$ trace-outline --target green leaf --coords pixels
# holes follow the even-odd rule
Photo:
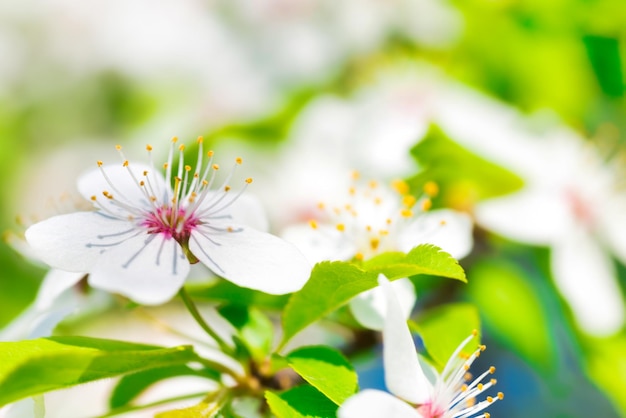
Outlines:
[[[336,413],[338,408],[336,404],[332,402],[314,387],[307,385],[302,385],[280,394],[266,391],[265,396],[271,411],[275,414],[277,418],[325,418],[336,417]]]
[[[150,386],[155,383],[168,378],[180,376],[200,376],[218,381],[221,375],[217,372],[212,372],[206,369],[198,371],[184,365],[176,365],[176,366],[157,368],[139,372],[127,375],[121,378],[111,394],[109,405],[111,409],[119,408],[128,405]]]
[[[433,125],[422,141],[421,141],[410,151],[423,169],[420,173],[409,180],[411,187],[416,190],[421,190],[426,182],[433,181],[439,184],[441,192],[435,203],[441,206],[457,208],[463,208],[472,207],[476,200],[494,197],[510,193],[519,189],[524,185],[522,179],[510,171],[487,160],[467,150],[447,136],[439,127]]]
[[[342,403],[349,397],[353,395],[358,389],[358,379],[353,367],[347,359],[337,350],[327,346],[306,346],[293,351],[286,356],[288,362],[292,369],[295,371],[309,383],[338,405]]]
[[[283,308],[287,302],[289,297],[288,295],[271,295],[251,289],[240,287],[226,280],[219,280],[209,285],[193,285],[187,286],[190,295],[195,299],[222,302],[226,302],[233,305],[246,306],[253,306],[279,310]]]
[[[284,334],[281,347],[300,331],[307,326],[340,307],[357,295],[378,285],[377,279],[379,274],[383,273],[391,280],[421,274],[440,276],[459,280],[466,281],[464,272],[455,259],[435,246],[426,244],[415,248],[407,254],[394,252],[380,255],[364,263],[361,267],[345,262],[325,262],[317,264],[313,269],[310,279],[300,291],[292,295],[289,302],[285,308],[283,316],[283,326]]]
[[[85,337],[52,337],[33,340],[0,343],[0,406],[26,397],[87,382],[153,368],[183,364],[198,359],[191,346],[182,346],[171,348],[162,348],[153,346]]]
[[[467,280],[464,272],[458,261],[438,247],[430,244],[423,244],[414,248],[406,254],[398,252],[391,252],[382,254],[363,263],[362,267],[369,272],[382,273],[390,280],[422,274],[446,277],[466,282]]]
[[[377,274],[367,272],[352,264],[345,262],[323,262],[314,266],[309,280],[299,292],[293,294],[285,309],[283,316],[283,328],[284,332],[282,346],[301,330],[307,326],[341,306],[360,293],[377,286]]]
[[[234,305],[228,305],[219,309],[220,314],[230,322],[239,332],[239,339],[255,360],[260,361],[264,359],[271,353],[272,345],[274,338],[274,327],[269,318],[257,309]]]
[[[473,305],[465,303],[455,303],[437,307],[429,310],[420,315],[413,328],[420,334],[429,355],[437,369],[441,371],[452,354],[463,340],[467,338],[475,330],[480,330],[480,320],[478,311]],[[467,345],[463,352],[470,355],[480,343],[480,339],[476,338]]]

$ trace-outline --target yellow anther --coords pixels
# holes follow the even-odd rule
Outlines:
[[[387,218],[386,220],[386,224],[388,225],[392,224],[392,220],[391,218]]]
[[[485,418],[490,418],[491,417],[489,413],[485,412],[484,415]]]
[[[318,227],[318,225],[316,221],[314,220],[310,220],[309,223],[310,227],[314,229],[317,229]]]
[[[122,146],[120,145],[116,145],[115,147],[117,151],[120,151],[122,148]]]
[[[467,391],[468,387],[468,385],[467,384],[463,384],[461,387],[461,392],[463,392]]]
[[[97,199],[98,198],[94,195],[92,195],[91,198],[92,201],[96,201]]]
[[[434,182],[433,181],[429,181],[424,184],[423,189],[425,193],[431,197],[435,197],[439,193],[439,189],[438,185]]]
[[[401,216],[408,218],[413,216],[413,211],[409,209],[402,209],[400,212]]]
[[[227,230],[228,232],[232,232],[234,231],[233,227],[229,226],[228,228],[227,226]]]
[[[242,164],[242,159],[241,157],[237,157],[236,159],[236,163],[240,165]]]
[[[501,400],[505,397],[504,396],[503,392],[498,392],[497,395],[498,399]]]
[[[484,385],[481,383],[480,382],[477,386],[478,389],[481,390],[483,389]]]
[[[145,182],[143,180],[139,182],[139,184],[141,187],[145,186]]]
[[[202,184],[203,186],[207,186],[208,185],[208,181],[206,180],[202,180]]]
[[[380,242],[381,241],[377,238],[373,238],[371,239],[370,240],[370,246],[372,250],[377,250],[379,246]]]
[[[200,178],[199,177],[199,174],[198,173],[194,173],[193,177],[196,179]]]
[[[485,351],[486,349],[486,345],[483,345],[479,346],[480,351]]]
[[[488,402],[491,403],[494,401],[494,398],[490,396],[488,396],[487,399]]]
[[[248,185],[249,184],[253,182],[253,179],[252,178],[249,178],[245,179],[245,181]]]
[[[473,375],[471,373],[467,372],[466,372],[463,377],[465,381],[468,381],[472,379]]]
[[[322,210],[325,209],[325,204],[323,202],[319,202],[317,205],[318,209]]]
[[[423,200],[421,205],[423,211],[428,211],[432,206],[432,202],[429,198]]]
[[[404,197],[403,195],[402,202],[403,206],[409,208],[413,207],[416,202],[417,201],[415,197],[411,195],[405,195]]]
[[[345,231],[345,225],[341,223],[340,223],[336,225],[336,228],[337,230],[342,232]]]
[[[469,370],[469,365],[466,364],[465,363],[463,367],[465,371]]]
[[[394,190],[398,193],[402,195],[404,195],[408,193],[410,189],[408,184],[403,180],[396,180],[392,181],[391,185]]]
[[[490,379],[490,383],[492,386],[496,384],[497,382],[497,380],[495,379]]]
[[[352,171],[351,176],[352,179],[355,180],[359,179],[360,175],[360,174],[357,170],[353,170],[355,171]]]
[[[375,180],[371,180],[368,184],[369,187],[373,189],[377,187],[378,185],[378,184]]]
[[[184,151],[185,149],[185,145],[183,144],[182,143],[179,147],[179,151]]]
[[[178,141],[178,137],[177,136],[173,136],[175,137],[172,137],[171,142],[176,143]]]
[[[213,164],[212,168],[215,170],[218,170],[219,169],[219,165],[217,164]]]
[[[379,235],[383,236],[387,236],[389,233],[389,231],[384,229],[380,229],[382,230],[379,230]]]
[[[371,232],[372,230],[372,229],[371,225],[367,225],[366,227],[366,231]]]
[[[214,155],[214,151],[210,150],[207,152],[207,155],[208,157],[212,157]]]
[[[128,167],[129,163],[128,159],[127,161],[126,159],[123,163],[124,168],[125,167]]]
[[[489,369],[489,373],[491,374],[495,373],[496,368],[493,366],[492,365]]]
[[[374,202],[376,205],[380,205],[382,203],[382,199],[380,197],[376,197],[374,200]]]
[[[152,202],[156,202],[157,200],[156,196],[150,196],[150,199]]]
[[[351,195],[355,195],[356,191],[355,187],[350,187],[349,190],[349,194]]]
[[[191,166],[189,165],[185,165],[185,171],[187,171],[187,172],[191,171]]]
[[[360,252],[357,252],[354,257],[356,261],[362,261],[364,259],[364,255]]]
[[[224,191],[227,192],[231,189],[231,187],[227,185],[224,187]]]
[[[143,176],[147,176],[148,175],[148,171],[146,170],[143,171]]]
[[[203,136],[198,136],[197,139],[197,143],[199,144],[203,142]]]
[[[167,162],[163,164],[163,169],[166,170],[167,170],[169,166]]]
[[[473,329],[471,333],[475,338],[478,334],[478,330],[477,329]]]
[[[441,225],[439,226],[443,226],[447,225],[447,221],[445,220],[440,220],[439,224]]]
[[[352,208],[353,207],[349,204],[347,204],[343,207],[348,211],[350,211]]]

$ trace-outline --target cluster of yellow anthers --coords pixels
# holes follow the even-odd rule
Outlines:
[[[439,190],[437,184],[433,182],[426,183],[420,196],[412,194],[409,186],[404,180],[395,180],[388,186],[381,186],[377,181],[360,182],[360,174],[355,171],[352,175],[352,184],[348,190],[347,202],[342,205],[329,206],[321,201],[317,207],[321,211],[318,219],[309,220],[309,225],[314,229],[318,229],[322,223],[331,225],[341,233],[349,235],[359,249],[354,256],[356,260],[362,260],[367,256],[371,256],[383,251],[396,250],[394,242],[396,230],[420,214],[429,210],[432,205],[431,199],[437,195]]]

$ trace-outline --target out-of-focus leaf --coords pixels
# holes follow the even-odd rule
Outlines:
[[[498,196],[513,192],[522,187],[523,183],[522,179],[508,170],[470,152],[451,139],[438,126],[432,126],[424,138],[410,151],[423,169],[420,173],[409,180],[411,187],[416,190],[421,190],[426,182],[433,181],[439,184],[442,191],[436,202],[444,206],[464,209],[472,206],[475,201]]]
[[[119,341],[82,337],[52,337],[33,340],[0,343],[0,406],[26,397],[91,381],[149,369],[184,364],[198,359],[192,348],[188,346],[165,348]]]
[[[475,330],[480,331],[480,320],[478,311],[473,305],[465,303],[455,303],[437,307],[424,312],[417,320],[414,327],[420,335],[431,359],[435,362],[435,367],[441,371],[451,355],[463,340],[467,338]],[[480,343],[479,335],[464,348],[463,352],[470,355]]]
[[[180,376],[199,376],[209,378],[215,380],[219,380],[220,376],[219,372],[212,372],[204,370],[198,371],[184,365],[178,365],[169,367],[157,368],[130,374],[122,377],[114,389],[109,400],[109,405],[111,409],[119,408],[128,405],[134,400],[150,386],[155,383],[168,378]]]
[[[540,370],[550,370],[554,369],[556,354],[556,347],[548,326],[548,314],[531,282],[517,266],[507,261],[490,259],[477,262],[471,269],[468,274],[471,279],[467,288],[469,296],[477,306],[482,316],[483,322],[490,330],[490,334],[499,339],[510,349]]]
[[[347,359],[338,350],[325,346],[306,346],[293,351],[286,356],[288,362],[291,367],[295,371],[309,383],[338,405],[342,403],[349,397],[353,395],[358,389],[358,379],[355,370]]]
[[[251,289],[240,287],[226,280],[219,280],[209,285],[192,285],[188,286],[190,296],[195,299],[222,302],[227,302],[233,305],[248,306],[253,306],[272,309],[282,309],[289,299],[289,295],[271,295]]]
[[[622,415],[626,416],[626,398],[624,395],[626,391],[626,336],[619,335],[611,338],[601,339],[591,339],[588,343],[586,349],[586,362],[585,366],[591,379],[610,397],[616,407],[621,411]]]
[[[278,418],[327,418],[336,417],[336,413],[338,406],[313,387],[308,385],[302,385],[280,394],[267,391],[265,394],[266,399],[271,410]]]
[[[587,53],[597,80],[603,92],[610,97],[622,97],[624,94],[624,83],[621,58],[618,39],[609,37],[602,36],[588,35],[583,38]]]

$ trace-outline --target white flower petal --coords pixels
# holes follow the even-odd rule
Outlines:
[[[50,308],[59,296],[66,290],[71,288],[83,278],[87,274],[84,272],[69,272],[52,268],[45,276],[38,292],[35,304],[37,310],[44,310]]]
[[[380,286],[360,294],[350,301],[350,309],[356,320],[362,325],[370,329],[381,331],[383,329],[385,316],[387,311],[387,298],[384,290]],[[416,299],[415,289],[411,281],[407,278],[394,280],[391,284],[398,299],[405,319],[408,319],[415,303]]]
[[[252,229],[244,226],[232,225],[233,232],[221,232],[211,231],[206,225],[204,230],[197,229],[193,231],[189,243],[189,248],[195,256],[217,274],[240,286],[254,289],[273,294],[282,294],[289,293],[299,290],[310,277],[311,266],[304,256],[291,244],[275,236]]]
[[[182,286],[190,269],[190,265],[182,250],[181,246],[173,239],[169,239],[159,234],[142,234],[127,240],[103,253],[89,275],[89,282],[93,287],[122,294],[139,303],[153,305],[164,303],[173,297]]]
[[[301,224],[291,226],[285,229],[281,235],[282,238],[296,246],[307,258],[311,263],[315,263],[323,261],[342,261],[351,259],[357,252],[355,244],[348,239],[343,239],[342,233],[334,228],[324,225],[320,225],[315,229],[308,225]]]
[[[570,305],[577,321],[583,330],[593,335],[603,336],[615,333],[623,326],[625,314],[623,297],[616,280],[616,274],[611,260],[585,231],[574,231],[559,243],[553,247],[551,257],[552,269],[557,286]]]
[[[414,342],[395,293],[387,278],[381,274],[379,278],[379,283],[385,292],[387,300],[387,311],[383,331],[383,360],[385,372],[385,382],[389,390],[395,395],[412,403],[419,404],[426,402],[430,397],[433,387],[424,374],[419,363]]]
[[[150,208],[150,203],[138,183],[146,180],[143,173],[147,171],[149,183],[156,196],[159,201],[166,201],[165,195],[166,191],[165,181],[160,171],[153,169],[147,165],[139,163],[130,163],[128,167],[123,167],[121,161],[119,165],[102,166],[102,168],[107,178],[101,173],[100,169],[91,170],[80,176],[77,183],[78,189],[85,199],[90,200],[93,195],[100,199],[107,209],[118,211],[117,207],[113,205],[109,205],[110,202],[102,196],[103,191],[109,192],[118,200],[135,208]],[[134,175],[134,180],[129,172],[129,168]]]
[[[77,212],[53,217],[33,225],[26,230],[25,237],[36,255],[44,262],[55,268],[72,272],[89,272],[99,257],[103,248],[96,245],[118,240],[120,235],[131,229],[130,223],[109,218],[96,212]]]
[[[601,234],[610,246],[612,251],[621,262],[626,266],[626,233],[623,232],[626,231],[626,201],[617,200],[611,204],[606,204],[602,213],[598,220],[600,222]]]
[[[263,207],[260,201],[257,197],[244,193],[229,207],[228,211],[232,217],[232,221],[237,224],[247,225],[259,231],[269,231],[269,222]]]
[[[401,400],[385,392],[369,389],[358,393],[345,401],[338,410],[338,418],[345,418],[422,418],[422,415],[415,409]]]
[[[564,200],[560,196],[558,191],[550,190],[527,189],[509,196],[488,200],[477,205],[475,215],[478,223],[495,232],[525,243],[540,245],[550,245],[566,233],[572,224],[571,214]]]
[[[471,218],[466,214],[450,210],[443,209],[424,213],[420,215],[404,229],[403,229],[398,237],[398,244],[400,249],[405,252],[420,244],[426,243],[435,245],[441,248],[455,258],[459,259],[469,254],[473,246],[473,239],[472,232],[473,224]]]

